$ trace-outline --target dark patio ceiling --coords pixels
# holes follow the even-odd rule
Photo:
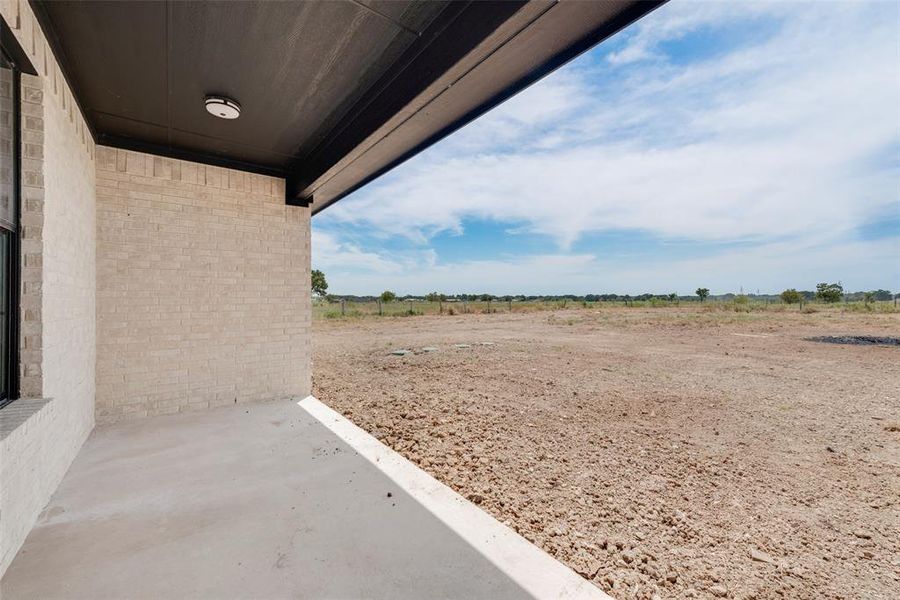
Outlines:
[[[315,213],[417,153],[658,6],[662,1],[521,1],[353,0],[293,2],[31,1],[98,143],[285,177],[289,204],[312,204]],[[228,122],[207,114],[203,100],[209,93],[232,97],[242,105],[241,118]]]

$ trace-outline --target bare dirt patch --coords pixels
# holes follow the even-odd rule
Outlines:
[[[900,314],[708,313],[690,309],[601,309],[502,315],[475,315],[315,323],[314,394],[615,597],[850,598],[896,598],[900,581],[900,352],[896,347],[818,344],[804,338],[840,334],[895,336],[900,330]],[[409,349],[409,355],[391,355],[394,349]]]

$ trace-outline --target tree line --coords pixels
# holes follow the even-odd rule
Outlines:
[[[398,301],[427,301],[434,302],[451,301],[464,302],[515,301],[519,302],[548,301],[596,302],[661,300],[673,303],[698,299],[701,303],[710,299],[722,301],[748,300],[765,300],[780,301],[786,304],[795,304],[817,300],[826,303],[834,303],[842,300],[870,302],[891,300],[896,296],[889,290],[880,289],[845,293],[843,286],[840,282],[834,283],[823,282],[816,285],[816,290],[798,290],[794,288],[787,289],[778,294],[738,294],[730,293],[711,295],[708,287],[698,287],[693,295],[680,295],[675,292],[666,294],[644,293],[635,295],[612,293],[590,294],[522,295],[497,295],[486,293],[466,293],[448,294],[435,291],[424,295],[400,295],[388,289],[377,295],[331,295],[327,293],[328,285],[324,273],[320,270],[312,270],[312,292],[316,295],[331,301],[345,300],[359,302],[379,301],[386,303]]]

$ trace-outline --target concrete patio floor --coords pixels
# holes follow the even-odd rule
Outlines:
[[[607,598],[597,588],[313,398],[234,406],[202,412],[146,419],[100,428],[90,437],[0,584],[1,598],[394,598]]]

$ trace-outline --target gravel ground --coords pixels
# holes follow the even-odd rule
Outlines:
[[[601,309],[546,312],[316,322],[314,341],[314,394],[616,598],[900,598],[900,348],[822,344],[803,339],[819,335],[898,335],[900,315],[702,312],[695,309]],[[413,351],[401,357],[390,353],[398,348]]]

